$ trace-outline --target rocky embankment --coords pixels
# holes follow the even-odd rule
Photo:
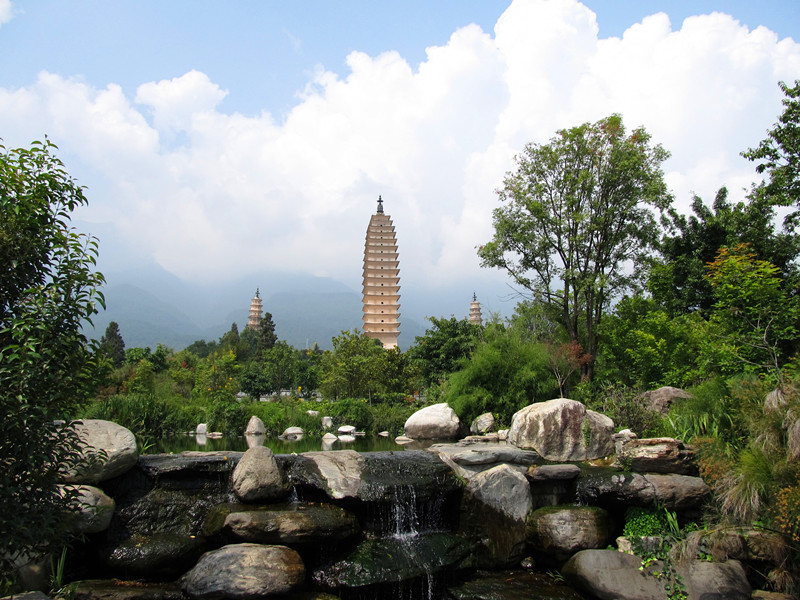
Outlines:
[[[86,447],[104,450],[90,472],[72,473],[65,485],[80,485],[84,500],[76,527],[84,541],[72,550],[69,564],[82,581],[75,586],[75,599],[145,598],[250,599],[267,597],[316,598],[594,598],[643,599],[668,597],[656,562],[643,569],[641,558],[615,548],[628,506],[666,506],[684,522],[696,518],[711,492],[696,472],[691,448],[669,438],[639,440],[630,432],[615,433],[611,420],[568,398],[533,404],[516,414],[509,432],[494,433],[486,414],[472,428],[481,434],[454,440],[462,429],[447,405],[432,406],[408,420],[407,437],[447,438],[422,450],[364,453],[347,450],[275,455],[266,447],[254,447],[243,453],[227,452],[137,456],[134,436],[114,423],[88,421],[83,424]],[[736,560],[687,560],[676,568],[689,598],[750,599],[750,575],[780,558],[779,541],[759,533],[735,532],[742,539]]]

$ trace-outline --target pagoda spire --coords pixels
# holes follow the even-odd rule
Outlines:
[[[255,295],[251,302],[247,327],[248,328],[257,330],[259,328],[262,318],[262,301],[260,297],[260,290],[257,288]]]
[[[379,340],[387,350],[396,347],[399,334],[399,308],[400,290],[398,253],[394,227],[390,216],[384,214],[382,200],[379,195],[377,210],[370,220],[366,235],[363,272],[363,330],[366,336]]]

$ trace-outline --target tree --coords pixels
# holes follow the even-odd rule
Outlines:
[[[657,223],[651,207],[664,211],[671,203],[660,165],[670,154],[659,145],[650,145],[650,134],[640,127],[627,136],[620,116],[613,115],[597,122],[559,131],[547,144],[528,144],[516,158],[517,170],[506,174],[503,187],[496,192],[502,205],[493,212],[494,238],[478,251],[483,266],[502,268],[535,299],[558,310],[570,340],[579,343],[590,357],[581,364],[582,376],[591,380],[597,351],[598,327],[611,299],[636,286],[639,268],[657,241]]]
[[[744,366],[762,371],[769,370],[775,375],[779,385],[783,388],[782,366],[788,357],[798,349],[796,343],[800,334],[796,325],[800,316],[800,309],[797,296],[789,295],[782,289],[780,271],[776,266],[766,261],[757,259],[746,243],[731,248],[723,247],[719,251],[715,260],[707,265],[708,275],[716,298],[715,311],[712,318],[724,325],[726,334],[721,341],[734,360],[734,368]]]
[[[414,346],[409,349],[408,354],[411,361],[419,367],[423,382],[427,385],[438,382],[457,369],[459,364],[469,358],[474,350],[480,337],[482,328],[464,319],[459,320],[452,316],[448,319],[429,317],[432,327],[428,328],[423,336],[416,337]]]
[[[373,339],[356,329],[351,331],[342,331],[339,336],[332,337],[333,350],[325,353],[322,360],[321,390],[325,396],[336,399],[345,398],[371,398],[373,393],[382,391],[382,378],[386,352],[379,340]]]
[[[69,224],[71,212],[87,202],[82,189],[67,173],[61,161],[53,155],[55,146],[47,140],[33,143],[31,149],[10,149],[0,146],[0,490],[0,580],[8,579],[12,562],[17,556],[45,552],[62,546],[68,534],[69,520],[65,518],[66,508],[76,501],[76,491],[60,494],[56,486],[60,473],[74,465],[80,456],[78,436],[71,425],[57,426],[58,419],[67,419],[87,394],[88,372],[95,348],[81,330],[104,302],[99,288],[104,282],[102,275],[96,272],[97,240],[77,232]]]
[[[271,313],[266,312],[263,317],[259,325],[258,350],[260,352],[270,349],[274,346],[277,341],[277,336],[275,333],[275,325],[273,321]]]
[[[125,344],[119,330],[119,325],[112,320],[107,327],[105,332],[100,341],[99,351],[111,359],[115,368],[121,367],[125,362]]]
[[[752,148],[742,153],[745,158],[758,163],[756,170],[759,174],[766,174],[769,179],[765,182],[764,191],[765,195],[774,206],[794,206],[800,209],[800,80],[796,80],[792,88],[782,81],[778,84],[786,97],[783,99],[784,111],[779,117],[779,122],[767,132],[767,136],[756,148]],[[796,226],[800,219],[800,210],[790,213],[786,218],[787,225]]]
[[[794,233],[775,231],[774,220],[775,212],[759,188],[754,189],[746,202],[732,203],[728,201],[728,190],[723,186],[716,194],[712,207],[708,207],[698,196],[693,196],[692,215],[687,216],[670,209],[668,219],[663,220],[669,231],[663,236],[660,249],[664,262],[653,263],[648,286],[655,300],[672,316],[698,310],[707,315],[716,301],[710,282],[706,276],[706,265],[714,260],[719,249],[724,246],[732,247],[746,242],[758,258],[773,263],[789,276],[795,270],[791,265],[800,252],[800,238]]]

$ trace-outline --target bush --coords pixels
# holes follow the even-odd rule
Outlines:
[[[617,430],[626,428],[630,429],[642,438],[651,437],[657,437],[664,434],[666,425],[661,414],[650,407],[647,401],[638,390],[622,386],[609,386],[592,389],[587,384],[578,388],[573,396],[577,400],[581,401],[589,408],[605,415],[612,419]]]
[[[346,398],[342,400],[334,401],[329,404],[329,415],[333,418],[335,426],[347,425],[351,425],[360,431],[373,431],[373,412],[365,399]]]

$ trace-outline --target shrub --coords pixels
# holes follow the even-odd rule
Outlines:
[[[365,399],[348,398],[341,400],[331,402],[329,406],[329,415],[333,418],[335,425],[339,426],[344,425],[350,425],[355,426],[358,431],[373,431],[373,415],[369,405]]]

